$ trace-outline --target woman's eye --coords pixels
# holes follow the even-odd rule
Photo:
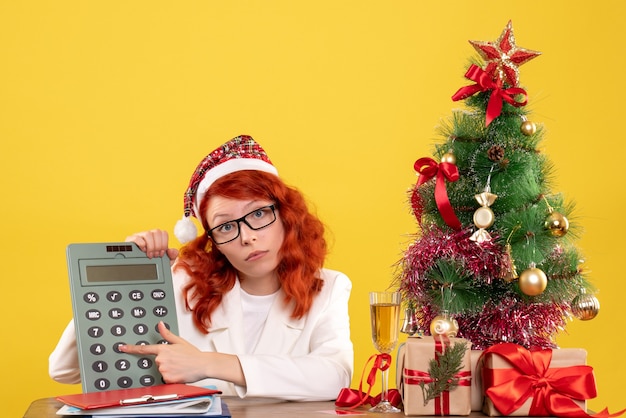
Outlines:
[[[223,233],[227,233],[232,231],[234,229],[234,225],[231,223],[227,223],[220,226],[222,227],[219,228],[219,232]]]

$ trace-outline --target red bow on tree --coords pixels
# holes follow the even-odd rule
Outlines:
[[[462,100],[479,92],[492,90],[488,103],[486,111],[486,127],[490,124],[492,120],[500,116],[504,100],[505,101],[515,107],[520,107],[526,105],[527,101],[527,95],[525,90],[518,87],[514,87],[503,89],[503,81],[499,78],[494,81],[491,75],[476,65],[472,64],[466,73],[465,77],[476,82],[476,84],[460,88],[452,97],[453,101]],[[513,97],[520,94],[524,96],[522,101],[518,101]]]
[[[435,198],[438,209],[443,219],[447,225],[456,230],[460,230],[462,226],[455,213],[450,203],[447,193],[445,181],[456,182],[459,178],[459,174],[458,169],[455,164],[448,162],[442,162],[438,164],[432,158],[420,158],[414,164],[414,168],[419,174],[418,182],[411,197],[413,209],[418,222],[421,222],[421,215],[423,208],[417,188],[427,181],[436,176]]]

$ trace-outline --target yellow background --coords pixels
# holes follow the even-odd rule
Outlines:
[[[357,384],[365,361],[374,352],[369,335],[367,292],[388,287],[394,266],[416,229],[406,201],[406,191],[416,180],[412,162],[431,153],[438,123],[460,105],[449,97],[469,81],[462,77],[474,52],[467,40],[494,41],[511,18],[518,45],[544,54],[521,67],[521,83],[527,89],[532,120],[547,127],[543,149],[555,166],[554,189],[578,204],[575,221],[583,228],[579,242],[603,307],[597,319],[587,322],[573,321],[558,341],[562,347],[586,347],[597,377],[599,396],[589,404],[596,410],[608,405],[612,411],[626,407],[623,397],[624,362],[624,205],[622,168],[624,164],[624,4],[621,0],[586,2],[557,1],[493,2],[396,0],[388,1],[156,1],[32,0],[0,3],[0,163],[3,272],[2,277],[0,380],[3,416],[20,416],[34,399],[79,391],[80,387],[55,384],[47,376],[47,358],[71,315],[65,248],[71,242],[121,241],[130,233],[155,227],[171,230],[182,213],[182,194],[195,165],[209,151],[237,134],[251,134],[265,147],[285,180],[305,192],[331,231],[332,251],[327,266],[346,272],[355,284],[350,306],[356,354],[354,388]]]

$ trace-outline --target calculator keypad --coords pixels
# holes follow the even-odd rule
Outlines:
[[[79,329],[83,331],[80,340],[82,344],[82,365],[81,372],[85,381],[83,385],[85,391],[97,391],[156,385],[164,382],[156,367],[153,356],[141,356],[122,353],[118,348],[120,344],[167,344],[158,332],[158,322],[163,321],[168,329],[172,329],[172,324],[176,325],[175,311],[173,301],[173,295],[161,288],[134,285],[131,289],[126,291],[112,290],[102,287],[86,291],[82,296],[83,318],[77,317]]]

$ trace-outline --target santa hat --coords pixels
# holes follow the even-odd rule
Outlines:
[[[246,135],[240,135],[227,142],[206,156],[198,165],[192,176],[184,196],[184,214],[182,219],[178,221],[174,229],[174,233],[178,240],[183,244],[191,241],[197,237],[197,231],[196,227],[189,217],[193,216],[202,222],[202,215],[199,210],[200,203],[210,186],[218,179],[228,174],[243,170],[255,170],[267,172],[277,175],[277,170],[273,165],[263,148],[251,137]]]

